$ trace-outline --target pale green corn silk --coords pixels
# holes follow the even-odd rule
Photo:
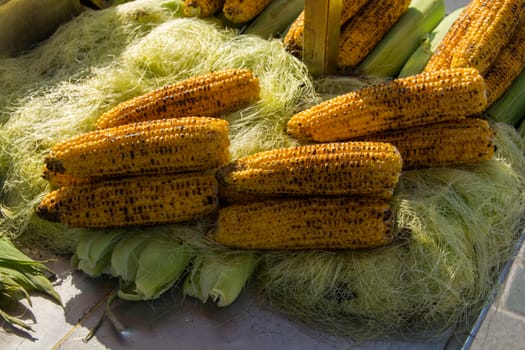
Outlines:
[[[42,178],[43,159],[53,145],[62,140],[93,129],[94,123],[100,114],[118,103],[151,90],[195,75],[228,68],[249,68],[261,81],[261,100],[251,105],[224,117],[231,122],[231,148],[232,158],[271,148],[296,144],[284,131],[286,121],[294,112],[319,101],[306,67],[298,60],[286,53],[280,42],[247,36],[238,36],[236,31],[221,27],[214,21],[180,17],[176,1],[137,0],[112,8],[84,13],[64,26],[53,36],[39,47],[16,60],[0,58],[0,120],[3,124],[0,130],[0,174],[2,182],[1,203],[2,217],[0,227],[12,237],[16,236],[33,244],[62,252],[73,252],[76,240],[76,230],[35,218],[34,208],[50,188]]]
[[[502,123],[494,125],[497,131],[497,153],[494,159],[476,166],[409,171],[402,174],[393,203],[395,214],[397,239],[392,245],[371,251],[337,252],[270,253],[265,255],[257,282],[264,295],[275,308],[316,326],[337,334],[348,335],[361,339],[394,335],[427,338],[439,337],[452,329],[463,330],[478,314],[495,286],[502,267],[508,260],[519,236],[523,229],[523,215],[525,208],[525,162],[523,142],[512,127]]]

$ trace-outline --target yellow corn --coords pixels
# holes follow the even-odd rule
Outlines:
[[[226,163],[229,158],[229,146],[228,123],[225,119],[202,117],[185,117],[128,124],[110,128],[96,130],[76,136],[54,146],[45,159],[45,166],[49,171],[64,174],[75,177],[108,177],[168,173],[196,171],[216,168]]]
[[[338,64],[339,68],[355,68],[373,49],[407,9],[409,7],[411,0],[393,0],[389,1],[379,0],[369,0],[359,11],[341,30],[339,47]]]
[[[510,39],[512,34],[518,26],[525,18],[525,0],[486,0],[478,4],[481,8],[468,27],[465,34],[453,50],[451,62],[451,67],[473,67],[483,74],[486,70],[494,61],[501,49]]]
[[[198,17],[203,18],[212,16],[221,9],[224,3],[224,0],[184,0],[185,4],[183,12],[185,16],[194,17]]]
[[[475,118],[466,118],[461,120],[432,124],[420,127],[398,130],[383,134],[369,136],[365,139],[374,141],[389,142],[396,146],[400,153],[403,160],[403,170],[437,167],[444,167],[474,164],[489,160],[493,157],[495,149],[494,139],[495,133],[487,121]]]
[[[43,178],[48,181],[51,186],[52,187],[56,188],[64,186],[83,184],[93,183],[99,181],[100,179],[93,177],[83,177],[71,176],[71,175],[49,170],[47,167],[44,167]]]
[[[152,176],[154,177],[141,176],[107,180],[93,184],[75,185],[62,187],[47,194],[40,203],[36,210],[37,215],[43,219],[55,222],[60,222],[72,227],[101,228],[154,225],[188,221],[210,213],[216,210],[218,203],[216,178],[211,174],[191,173],[187,174]]]
[[[251,20],[257,16],[265,8],[269,5],[272,0],[225,0],[223,8],[224,17],[234,23],[245,23]]]
[[[248,69],[227,69],[186,79],[150,92],[121,103],[101,115],[96,123],[96,128],[100,129],[140,121],[191,116],[203,116],[216,117],[244,107],[258,99],[260,91],[259,81]]]
[[[457,46],[459,42],[467,33],[467,29],[472,21],[478,14],[481,8],[480,3],[485,0],[470,0],[466,6],[465,6],[460,15],[454,22],[434,52],[429,59],[423,71],[432,71],[446,69],[450,68],[452,57],[452,52]]]
[[[489,106],[501,97],[510,86],[514,80],[521,72],[525,67],[525,25],[521,25],[514,33],[511,39],[507,45],[503,47],[491,66],[487,70],[484,75],[487,87],[487,94],[488,106]]]
[[[303,47],[304,21],[304,11],[302,11],[295,21],[292,24],[283,41],[285,46],[289,52],[296,52],[300,55]],[[368,0],[343,0],[342,3],[341,15],[340,24],[342,26],[351,19]]]
[[[428,72],[402,78],[395,79],[360,89],[328,100],[296,114],[288,121],[287,130],[292,136],[301,139],[310,139],[323,142],[345,140],[386,131],[423,125],[435,122],[459,119],[469,115],[482,112],[487,104],[485,83],[483,77],[473,68],[458,68],[447,70]]]
[[[261,152],[239,159],[218,171],[217,176],[220,184],[232,191],[246,194],[270,196],[283,195],[347,195],[376,196],[387,198],[392,197],[394,188],[398,181],[400,175],[402,164],[401,158],[396,148],[390,144],[378,142],[344,142],[306,145]]]
[[[312,197],[297,199],[280,199],[244,204],[235,204],[220,209],[216,229],[211,235],[212,239],[228,247],[246,249],[357,249],[378,247],[389,243],[393,240],[392,219],[392,213],[389,204],[379,199],[360,199],[349,197]]]

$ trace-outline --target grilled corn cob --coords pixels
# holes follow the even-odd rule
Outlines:
[[[502,96],[516,78],[525,67],[525,24],[519,27],[514,33],[511,39],[507,45],[503,47],[493,63],[483,75],[485,79],[487,87],[487,95],[488,105],[491,105]]]
[[[60,222],[72,227],[104,228],[153,225],[187,221],[213,212],[216,208],[218,203],[217,192],[217,182],[214,176],[210,174],[190,173],[189,174],[163,175],[153,177],[141,176],[107,180],[93,184],[77,185],[62,187],[47,194],[41,201],[36,210],[37,215],[43,219],[55,222]]]
[[[258,79],[247,69],[227,69],[186,79],[150,92],[121,103],[101,115],[96,123],[96,128],[100,129],[135,122],[149,120],[190,116],[205,116],[216,117],[243,107],[259,98],[260,88]]]
[[[393,0],[389,1],[377,0],[369,0],[359,11],[341,30],[339,47],[338,64],[339,68],[355,68],[373,49],[407,9],[409,7],[411,0]]]
[[[451,67],[473,67],[483,74],[496,58],[502,48],[510,39],[513,33],[521,22],[525,19],[525,0],[489,0],[479,3],[481,8],[469,25],[465,34],[460,40],[457,45],[453,50],[451,62]]]
[[[368,136],[366,140],[371,140],[391,143],[397,147],[403,160],[403,170],[437,167],[444,167],[474,164],[488,160],[493,157],[495,149],[494,139],[495,133],[487,121],[475,118],[466,118],[461,120],[432,124],[420,127],[398,130],[383,134]]]
[[[49,170],[45,165],[44,167],[43,178],[48,181],[51,186],[55,188],[71,185],[84,184],[97,182],[100,178],[92,177],[82,177],[74,176],[67,174]]]
[[[322,142],[352,139],[356,137],[397,129],[423,125],[430,123],[463,118],[467,115],[482,112],[486,107],[486,92],[484,78],[473,68],[457,68],[439,71],[423,73],[403,78],[395,79],[357,90],[331,99],[296,114],[288,121],[287,130],[292,136],[301,139],[311,139]]]
[[[313,144],[261,152],[239,159],[218,171],[217,176],[220,184],[235,191],[247,194],[258,194],[266,196],[285,195],[351,195],[378,196],[386,198],[392,197],[394,188],[399,178],[402,165],[401,158],[396,148],[389,143],[363,142],[346,142],[342,143]]]
[[[78,178],[126,176],[165,173],[196,171],[214,168],[227,163],[229,155],[229,149],[228,122],[223,119],[203,117],[185,117],[128,124],[115,127],[97,130],[79,135],[54,146],[45,159],[45,167],[50,171]]]
[[[304,11],[302,11],[295,21],[291,25],[289,30],[283,40],[285,47],[290,51],[295,51],[300,53],[302,50],[304,42],[303,43],[304,25],[305,25],[304,18]],[[342,26],[354,16],[359,10],[368,0],[343,0],[342,3],[340,25]]]
[[[224,0],[184,0],[185,4],[183,12],[185,16],[194,17],[198,17],[203,18],[212,16],[221,9],[224,3]]]
[[[225,0],[223,8],[224,17],[234,23],[246,23],[254,18],[269,5],[272,0]]]
[[[236,204],[220,209],[216,229],[211,235],[212,239],[228,247],[246,249],[354,249],[378,247],[389,243],[393,240],[391,207],[385,202],[377,199],[359,199],[348,197],[312,197],[299,199],[285,199],[271,200],[246,204]]]

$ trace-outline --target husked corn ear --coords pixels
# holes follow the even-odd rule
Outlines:
[[[71,227],[104,228],[153,225],[187,221],[211,213],[216,209],[218,204],[217,189],[217,182],[213,174],[195,173],[184,174],[152,176],[141,176],[107,180],[93,184],[75,185],[62,187],[46,195],[37,207],[36,212],[38,216],[46,220],[63,223]]]
[[[224,17],[234,23],[246,23],[254,18],[272,2],[272,0],[225,0],[223,8]]]
[[[522,24],[514,33],[511,39],[504,48],[503,47],[491,66],[487,70],[484,75],[487,87],[487,94],[488,106],[492,105],[497,100],[502,96],[525,67],[525,24]]]
[[[487,121],[476,118],[466,118],[460,120],[431,124],[425,126],[405,129],[368,137],[365,139],[392,143],[397,147],[403,160],[403,170],[437,167],[444,167],[474,164],[489,160],[493,157],[495,149],[494,139],[495,133]]]
[[[460,40],[466,35],[467,29],[472,21],[478,14],[481,8],[480,4],[485,0],[470,0],[464,8],[458,18],[454,22],[434,52],[430,57],[423,71],[434,71],[451,68],[452,52],[457,46]]]
[[[483,74],[496,58],[502,48],[510,39],[513,33],[521,22],[525,19],[525,0],[488,0],[479,3],[480,8],[474,18],[469,25],[466,32],[453,50],[451,62],[451,67],[473,67]]]
[[[302,11],[295,21],[292,24],[283,41],[287,50],[292,51],[301,51],[303,47],[304,43],[303,37],[304,33],[304,11]],[[348,21],[355,15],[357,14],[359,10],[368,0],[343,0],[342,3],[340,25],[342,26]]]
[[[479,113],[485,109],[487,104],[485,83],[483,78],[475,68],[457,68],[438,71],[426,72],[411,76],[395,79],[367,87],[330,99],[294,115],[287,123],[287,131],[293,136],[300,139],[310,139],[323,142],[346,140],[358,137],[397,129],[423,125],[430,123],[463,118],[467,115]]]
[[[393,190],[399,179],[402,166],[402,161],[399,153],[393,145],[380,142],[343,142],[306,145],[260,152],[237,160],[229,165],[222,168],[217,172],[219,183],[223,186],[242,193],[274,196],[279,195],[346,195],[377,196],[389,199],[393,194]]]
[[[129,123],[149,120],[193,116],[202,116],[217,117],[223,114],[242,108],[258,99],[260,91],[259,81],[248,69],[227,69],[193,77],[163,87],[121,103],[101,115],[95,125],[98,129],[111,127]]]
[[[168,173],[196,171],[215,168],[224,164],[228,161],[229,153],[229,145],[228,122],[223,119],[204,117],[184,117],[179,118],[133,123],[105,129],[101,129],[79,135],[54,146],[45,159],[45,166],[50,171],[76,177],[108,177]]]
[[[183,12],[185,16],[194,17],[199,17],[203,18],[212,16],[221,9],[224,3],[224,0],[184,0],[185,4]]]
[[[98,181],[98,179],[93,177],[80,177],[49,170],[47,167],[44,167],[43,178],[49,182],[52,187],[59,187],[71,185],[84,184],[93,183]]]
[[[211,238],[228,247],[246,249],[354,249],[378,247],[389,243],[393,240],[392,219],[392,212],[388,203],[378,199],[358,199],[350,197],[309,197],[311,198],[270,200],[245,204],[236,204],[219,209],[216,229],[212,234]]]
[[[409,7],[411,0],[393,0],[389,1],[379,0],[368,0],[359,11],[341,30],[338,59],[338,66],[341,68],[356,67],[373,49],[407,9]]]

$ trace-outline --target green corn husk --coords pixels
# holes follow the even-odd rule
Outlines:
[[[511,125],[518,126],[525,113],[525,71],[522,71],[514,80],[502,96],[489,107],[485,112],[488,116],[496,121],[505,122]]]
[[[386,77],[396,77],[409,57],[418,47],[423,40],[438,24],[445,16],[445,4],[444,0],[413,0],[407,10],[385,36],[365,59],[359,65],[358,69],[361,74],[368,75]]]
[[[113,249],[111,255],[110,267],[111,275],[118,278],[125,283],[135,281],[136,276],[139,266],[139,259],[144,249],[150,240],[150,236],[147,233],[141,232],[129,233],[118,242]]]
[[[135,277],[129,284],[121,280],[121,285],[118,295],[120,298],[128,300],[150,300],[158,298],[163,293],[174,285],[180,278],[193,256],[193,250],[179,239],[166,235],[159,235],[150,237],[141,252],[137,264],[137,269]]]
[[[431,56],[443,39],[454,22],[459,16],[465,7],[461,7],[446,15],[441,21],[429,34],[412,54],[405,63],[398,75],[398,77],[404,77],[416,74],[422,72]]]
[[[109,230],[105,231],[91,230],[87,230],[86,232],[82,232],[79,237],[75,252],[71,259],[71,266],[75,269],[82,271],[91,277],[97,277],[103,274],[110,274],[110,263],[113,250],[115,246],[123,236],[124,231],[120,230]]]
[[[206,303],[209,299],[219,307],[224,307],[233,303],[240,294],[257,266],[258,260],[257,256],[253,253],[249,252],[232,253],[228,254],[204,254],[196,258],[190,271],[183,284],[183,295],[196,298]]]
[[[290,25],[299,15],[304,8],[304,0],[273,0],[249,25],[249,26],[241,32],[244,34],[250,34],[259,36],[265,39],[268,39],[274,37],[282,37],[286,30]]]

